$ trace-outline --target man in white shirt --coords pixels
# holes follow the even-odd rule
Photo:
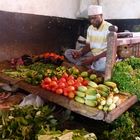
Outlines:
[[[71,62],[77,65],[85,66],[89,67],[89,66],[97,71],[104,71],[105,69],[106,58],[107,42],[107,35],[109,32],[108,28],[112,25],[111,24],[103,19],[103,16],[102,7],[98,5],[90,5],[88,9],[88,15],[91,25],[88,27],[87,32],[87,37],[85,41],[82,42],[86,44],[85,45],[82,49],[78,50],[70,49],[66,50],[65,55],[66,58]]]

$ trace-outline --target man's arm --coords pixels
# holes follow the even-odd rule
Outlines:
[[[100,54],[96,56],[92,55],[94,56],[87,57],[89,58],[83,60],[82,63],[82,65],[90,65],[94,62],[101,58],[106,56],[106,52],[107,51],[103,52]]]
[[[108,51],[105,51],[100,54],[96,56],[93,57],[95,57],[95,61],[96,61],[102,57],[106,57],[106,52]]]
[[[89,43],[85,43],[87,44],[82,48],[80,52],[81,54],[81,56],[89,52],[90,50],[91,52],[90,45]]]

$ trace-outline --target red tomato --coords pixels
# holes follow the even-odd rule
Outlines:
[[[51,78],[47,77],[44,79],[44,83],[46,84],[51,82],[52,81]]]
[[[67,88],[64,88],[63,91],[64,96],[68,96],[68,92]]]
[[[55,92],[58,94],[62,94],[63,93],[63,89],[59,88],[58,89],[57,88]]]
[[[63,78],[67,78],[69,75],[65,72],[62,76]]]
[[[58,80],[61,82],[66,82],[66,79],[63,77]]]
[[[68,86],[67,88],[68,92],[75,91],[75,87],[73,86]]]
[[[51,87],[55,87],[58,86],[57,82],[55,81],[51,81],[50,85]]]
[[[65,88],[66,87],[66,83],[62,82],[58,83],[58,86],[61,88]]]
[[[74,85],[75,89],[76,89],[83,84],[81,83],[77,81],[77,83],[76,81]]]
[[[74,80],[71,79],[67,81],[67,84],[72,86],[72,84],[73,86],[75,82],[74,81]]]
[[[75,93],[74,92],[70,92],[68,95],[69,98],[72,99],[75,97]]]
[[[85,79],[84,79],[82,83],[82,85],[87,86],[89,81]]]
[[[53,81],[57,81],[58,80],[56,76],[54,76],[51,78]]]
[[[52,90],[50,91],[56,92],[57,88],[58,87],[54,87],[50,89]]]
[[[83,80],[83,77],[79,76],[77,79],[78,82],[83,82],[84,78]]]
[[[68,78],[68,80],[74,80],[74,76],[72,75],[71,74]]]
[[[44,85],[44,89],[51,90],[51,89],[49,85]]]

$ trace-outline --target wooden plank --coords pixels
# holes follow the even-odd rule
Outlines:
[[[118,38],[117,41],[117,46],[125,45],[129,44],[133,44],[140,43],[140,37],[134,37],[132,38]]]
[[[131,97],[121,104],[116,108],[107,114],[106,115],[104,121],[108,123],[110,123],[116,119],[117,118],[129,108],[138,101],[137,96],[135,95]]]
[[[83,115],[92,119],[99,120],[103,120],[105,116],[104,112],[100,110],[97,109],[97,108],[86,106],[88,105],[81,104],[73,100],[71,100],[70,103],[69,107],[71,108],[69,109],[79,114]]]
[[[0,78],[1,82],[5,82],[9,84],[13,84],[12,85],[17,83],[22,80],[20,79],[18,79],[10,77],[5,74],[1,72],[0,73]]]

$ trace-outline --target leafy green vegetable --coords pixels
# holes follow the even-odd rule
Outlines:
[[[129,93],[137,95],[139,100],[140,100],[140,87],[139,89],[140,85],[140,58],[136,58],[132,57],[133,58],[129,58],[123,61],[119,62],[116,63],[113,69],[112,77],[112,81],[116,82],[120,91],[126,92],[130,92]]]
[[[3,111],[0,116],[0,127],[1,125],[0,132],[0,138],[5,139],[11,139],[16,140],[14,139],[25,140],[35,140],[37,134],[42,133],[42,129],[45,132],[49,130],[55,130],[55,129],[57,125],[57,121],[52,114],[53,110],[53,109],[46,106],[38,108],[34,108],[33,106],[26,106],[22,108],[21,108],[17,106],[8,111]]]

